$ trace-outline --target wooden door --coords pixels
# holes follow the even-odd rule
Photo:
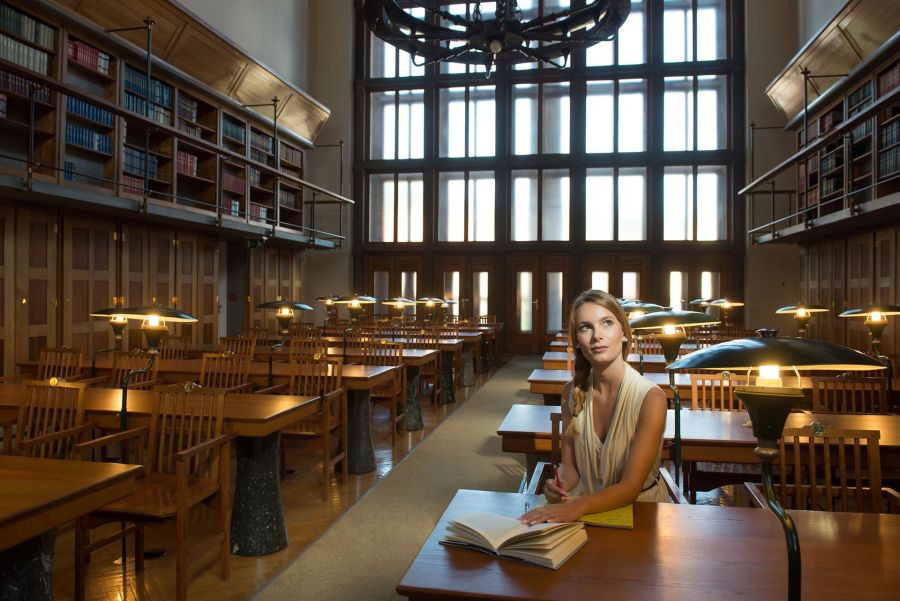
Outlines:
[[[218,284],[219,280],[219,243],[214,237],[199,236],[197,242],[197,264],[195,316],[198,320],[196,326],[198,342],[202,344],[212,344],[218,342],[219,308]]]
[[[875,238],[873,284],[874,282],[873,302],[881,304],[894,304],[897,298],[896,263],[896,227],[889,227],[875,231]],[[888,323],[883,332],[882,353],[889,356],[896,354],[897,347],[896,340],[898,329],[896,317],[888,319]]]
[[[58,274],[58,241],[59,233],[56,213],[19,209],[16,214],[16,309],[15,314],[16,332],[15,361],[36,361],[40,348],[56,346],[59,342],[57,329],[59,305],[57,278]]]
[[[509,269],[510,279],[508,287],[510,298],[508,314],[512,320],[511,327],[507,328],[509,344],[513,353],[539,354],[556,332],[566,328],[568,306],[571,299],[568,256],[563,255],[519,255],[510,257]]]
[[[379,255],[366,257],[364,272],[364,285],[361,293],[371,295],[380,300],[390,297],[403,296],[412,300],[426,296],[436,296],[440,292],[423,280],[422,259],[418,256]],[[373,306],[366,305],[366,314],[390,315],[387,306],[378,303]],[[415,313],[415,308],[411,307],[404,311],[404,315],[411,316]],[[344,318],[348,316],[339,308],[339,317]]]
[[[264,294],[265,294],[264,285],[265,280],[264,265],[264,248],[248,248],[249,259],[248,264],[248,288],[245,327],[259,328],[264,327],[263,318],[263,311],[255,308],[257,304],[265,301]]]
[[[151,304],[151,297],[156,295],[151,293],[150,282],[150,264],[149,231],[146,226],[131,224],[123,224],[121,229],[120,262],[121,283],[118,291],[120,304],[126,306],[142,306]],[[128,328],[124,341],[126,349],[135,348],[141,348],[143,342],[141,333],[137,324],[131,323]]]
[[[16,330],[15,311],[15,277],[15,213],[12,207],[0,204],[0,373],[7,376],[15,373],[15,335]]]
[[[451,307],[451,312],[464,320],[474,319],[481,315],[496,315],[496,286],[499,275],[497,257],[474,255],[461,255],[448,256],[437,256],[435,272],[435,289],[440,297],[457,301],[457,304]]]
[[[837,316],[848,307],[846,244],[844,240],[838,240],[831,244],[831,275],[830,279],[832,291],[831,298],[831,321],[832,335],[831,340],[837,344],[847,345],[847,327],[848,319]]]
[[[62,274],[63,295],[62,318],[62,344],[81,350],[89,357],[96,350],[113,346],[112,333],[105,319],[89,317],[90,312],[112,306],[117,300],[117,232],[114,222],[66,216],[63,233]]]
[[[148,237],[149,263],[149,298],[150,304],[158,304],[162,306],[170,306],[176,294],[175,281],[175,233],[171,230],[151,226]]]
[[[873,245],[874,239],[871,233],[848,237],[848,298],[850,308],[862,307],[872,302],[873,280],[872,276],[873,258]],[[871,347],[867,329],[862,318],[848,318],[847,344],[852,348],[863,351],[868,351]]]
[[[197,235],[179,231],[176,238],[175,253],[175,294],[172,300],[172,306],[196,317],[197,297],[197,250],[198,240]],[[177,335],[186,336],[193,343],[200,343],[197,324],[189,323],[181,323],[170,327],[170,332],[175,331]]]

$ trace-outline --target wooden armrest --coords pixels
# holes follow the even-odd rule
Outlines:
[[[887,496],[889,509],[890,513],[900,513],[900,493],[894,489],[887,487],[883,487],[882,492]]]
[[[226,394],[231,393],[236,393],[245,391],[252,392],[253,384],[248,382],[249,383],[244,383],[231,387],[225,388],[224,390]]]
[[[96,377],[77,377],[77,379],[71,379],[66,381],[76,381],[79,383],[84,383],[90,386],[97,384],[109,382],[109,378],[106,376],[98,376]]]
[[[227,432],[203,442],[197,444],[189,448],[176,453],[176,461],[185,461],[210,448],[220,446],[228,442],[237,435],[233,432]]]
[[[12,383],[21,382],[27,379],[34,379],[35,376],[32,374],[14,374],[0,377],[0,383]]]
[[[19,440],[18,444],[20,449],[24,449],[40,445],[60,439],[78,435],[95,427],[94,423],[87,423],[79,426],[64,429],[48,434],[25,440]]]
[[[524,493],[535,495],[542,494],[543,483],[552,473],[552,464],[549,462],[541,461],[536,464],[530,480]]]
[[[676,484],[670,472],[664,467],[660,466],[659,472],[662,480],[673,503],[678,504],[688,504],[688,502],[679,488]]]
[[[146,435],[149,431],[148,425],[139,427],[108,435],[75,445],[75,452],[82,456],[87,454],[88,451],[101,447]]]
[[[134,389],[149,389],[155,386],[161,385],[165,385],[166,383],[163,379],[159,378],[155,378],[147,381],[130,383],[128,387],[129,390]]]
[[[762,492],[761,492],[757,483],[749,482],[745,482],[744,485],[748,491],[755,506],[762,508],[767,508],[768,504],[767,500]]]
[[[288,384],[280,384],[269,387],[259,389],[253,392],[253,394],[286,394],[288,390]]]

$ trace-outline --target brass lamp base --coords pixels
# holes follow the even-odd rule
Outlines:
[[[662,348],[663,354],[667,362],[670,363],[677,359],[680,347],[685,339],[685,335],[680,332],[673,334],[657,334],[656,338]]]

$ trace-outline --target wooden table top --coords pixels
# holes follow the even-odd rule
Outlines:
[[[566,369],[566,351],[547,351],[542,355],[544,369]],[[655,354],[645,354],[643,357],[645,372],[650,371],[663,371],[668,363],[663,355]],[[636,370],[640,362],[640,355],[636,353],[631,353],[627,356],[627,360]]]
[[[403,348],[402,353],[403,363],[410,365],[417,366],[430,363],[436,360],[437,356],[440,351],[431,349],[409,349]],[[326,352],[329,357],[345,357],[349,360],[359,360],[364,357],[364,353],[363,349],[355,348],[349,348],[345,350],[341,347],[327,347]]]
[[[496,492],[459,490],[397,587],[397,591],[413,600],[487,599],[572,600],[579,599],[677,601],[720,601],[724,599],[785,599],[787,594],[787,568],[785,541],[780,523],[767,509],[644,503],[634,503],[634,530],[586,527],[589,542],[556,571],[550,570],[465,549],[440,545],[448,520],[468,512],[487,511],[513,517],[522,514],[525,501],[535,501],[535,496]],[[804,598],[820,601],[875,600],[895,599],[900,586],[900,565],[895,554],[900,542],[900,515],[802,511],[790,511],[798,529],[803,566],[802,581]]]
[[[563,353],[567,347],[572,345],[568,338],[568,334],[563,338],[559,338],[559,333],[556,339],[549,343],[550,350],[557,351],[561,348]],[[696,350],[697,347],[696,343],[688,343],[686,342],[681,344],[681,349],[692,350]]]
[[[0,455],[0,551],[5,550],[97,509],[133,491],[135,478],[143,468],[138,465],[55,460]]]
[[[440,338],[438,341],[439,350],[446,351],[453,351],[462,348],[464,341],[462,338]],[[388,341],[395,342],[407,343],[407,338],[400,336],[394,337],[380,338]],[[337,343],[343,343],[343,337],[337,336],[327,336],[324,339],[330,342]]]
[[[318,397],[310,396],[237,394],[227,394],[225,398],[225,427],[239,435],[256,437],[268,435],[314,413]],[[121,390],[105,388],[88,388],[86,392],[85,407],[89,420],[99,423],[117,425],[121,404]],[[148,419],[153,410],[153,392],[144,390],[129,390],[127,399],[129,417],[134,416],[139,421]],[[18,409],[22,388],[15,384],[0,384],[0,412],[14,417]]]

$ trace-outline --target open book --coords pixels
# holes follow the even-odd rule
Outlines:
[[[582,523],[547,523],[525,526],[515,519],[491,513],[473,513],[459,517],[449,523],[443,544],[466,547],[503,557],[509,557],[549,568],[557,569],[588,541]]]

